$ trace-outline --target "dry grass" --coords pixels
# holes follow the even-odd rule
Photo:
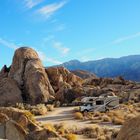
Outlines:
[[[43,127],[44,127],[50,131],[52,131],[56,132],[56,130],[54,126],[55,125],[50,124],[52,123],[46,123],[48,124],[44,124]]]
[[[108,112],[103,113],[99,112],[90,112],[83,115],[82,113],[78,112],[74,113],[74,118],[76,119],[83,120],[87,121],[85,120],[91,120],[91,123],[98,124],[96,123],[106,122],[113,123],[111,124],[118,125],[123,125],[125,121],[126,121],[135,117],[140,114],[140,103],[134,103],[136,104],[129,103],[127,104],[121,104],[119,109],[111,110]]]
[[[79,107],[75,107],[73,110],[74,114],[76,112],[79,112]]]
[[[112,140],[112,137],[113,139],[117,137],[118,133],[118,131],[120,130],[116,129],[103,128],[97,125],[93,125],[92,127],[87,127],[82,130],[82,134],[88,137],[88,138],[92,138],[98,140]]]
[[[54,125],[54,126],[56,130],[60,135],[64,136],[64,135],[69,133],[69,131],[66,127],[66,124],[65,123],[62,123],[58,124]]]
[[[54,109],[54,105],[46,105],[47,110],[49,111],[53,111]]]
[[[124,121],[124,120],[120,118],[115,117],[112,119],[112,123],[115,125],[123,125]]]
[[[68,134],[64,137],[68,140],[77,140],[77,136],[74,134]]]
[[[30,104],[17,103],[15,107],[19,109],[26,110],[30,111],[32,114],[37,115],[43,115],[47,114],[47,111],[53,111],[54,108],[53,105],[49,105],[45,106],[45,104],[38,104],[34,106],[28,105]]]
[[[111,118],[107,115],[103,115],[102,117],[102,121],[105,122],[111,122]]]
[[[82,113],[78,112],[74,113],[74,118],[79,120],[83,120],[84,117]]]

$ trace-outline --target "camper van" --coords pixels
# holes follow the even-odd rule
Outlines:
[[[98,111],[101,112],[105,112],[111,109],[115,109],[115,108],[119,107],[119,98],[116,96],[109,96],[105,97],[99,96],[101,97],[85,97],[81,100],[82,104],[80,107],[80,111],[83,112],[94,112]]]

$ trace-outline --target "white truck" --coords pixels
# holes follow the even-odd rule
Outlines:
[[[80,111],[83,112],[94,112],[98,111],[101,112],[105,112],[111,109],[115,109],[115,108],[119,107],[119,98],[116,96],[109,96],[105,97],[101,96],[99,97],[85,97],[81,100],[82,104],[80,107]]]

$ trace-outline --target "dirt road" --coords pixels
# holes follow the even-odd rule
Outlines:
[[[48,112],[48,114],[44,116],[38,116],[37,115],[36,120],[42,123],[46,123],[44,124],[48,123],[55,124],[65,123],[65,125],[66,127],[74,129],[75,128],[76,130],[76,128],[80,129],[83,128],[94,125],[89,121],[75,120],[73,117],[73,109],[76,107],[61,107],[59,108],[55,108],[55,110],[51,112]],[[122,126],[118,126],[106,123],[107,124],[99,124],[103,127],[115,128],[119,128]],[[81,135],[77,136],[77,139],[80,140],[92,140],[92,138],[90,139]]]
[[[89,121],[75,120],[73,117],[73,112],[72,112],[75,107],[62,107],[58,108],[55,108],[55,110],[51,112],[48,112],[48,114],[44,116],[38,116],[37,115],[36,120],[43,123],[49,123],[56,124],[65,123],[69,128],[72,127],[83,128],[88,126],[92,126],[94,124],[91,124],[91,121]],[[104,126],[112,128],[114,127],[116,128],[120,128],[121,126],[112,125],[112,124],[105,123],[103,124],[99,124],[102,125],[104,128]]]

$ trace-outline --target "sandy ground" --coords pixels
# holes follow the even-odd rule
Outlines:
[[[76,127],[82,128],[87,126],[91,126],[94,124],[89,123],[92,121],[87,121],[75,120],[73,117],[73,112],[72,112],[75,107],[62,107],[58,108],[55,108],[55,110],[51,112],[48,112],[48,114],[44,116],[38,116],[37,115],[36,120],[43,123],[50,123],[54,124],[65,123],[70,127],[70,126],[74,127],[72,126],[78,126]],[[110,127],[112,128],[113,127],[117,128],[115,127],[119,127],[118,128],[121,126],[110,125],[112,124],[106,123],[103,123],[99,125]]]
[[[89,122],[91,121],[86,121],[76,120],[73,118],[73,114],[72,112],[75,107],[62,107],[58,108],[55,108],[55,110],[51,112],[50,111],[47,115],[43,116],[38,116],[37,115],[36,120],[42,123],[47,123],[56,124],[65,123],[67,127],[72,128],[83,128],[89,126],[90,126],[94,125]],[[108,127],[113,128],[113,127],[117,128],[118,127],[118,128],[122,126],[116,126],[115,126],[111,124],[105,123],[103,124],[99,124],[102,125],[104,127]],[[78,136],[78,140],[90,140],[92,139],[88,139],[81,136]]]

